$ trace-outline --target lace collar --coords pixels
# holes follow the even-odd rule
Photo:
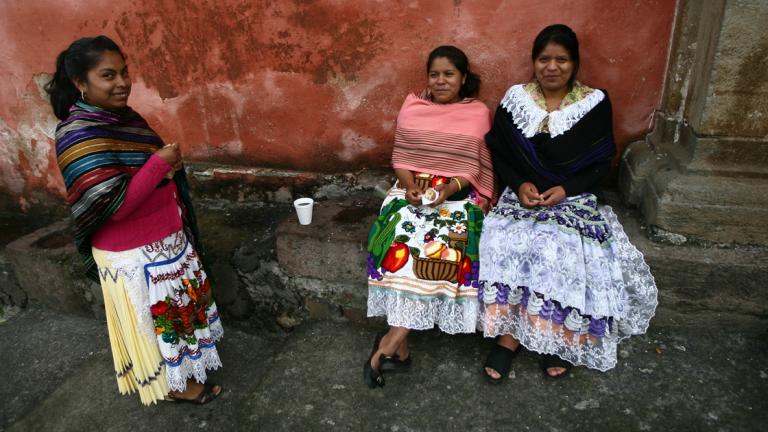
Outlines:
[[[544,98],[538,83],[533,82],[526,84],[520,84],[510,87],[501,102],[501,106],[512,115],[513,121],[526,137],[530,138],[537,134],[544,126],[549,132],[551,137],[555,137],[566,132],[600,102],[605,98],[605,94],[599,89],[593,89],[576,82],[573,88],[564,98],[559,109],[552,112],[546,112]],[[542,124],[546,120],[546,124]]]

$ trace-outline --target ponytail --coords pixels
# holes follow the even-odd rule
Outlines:
[[[43,87],[50,97],[50,102],[55,116],[61,120],[65,120],[69,115],[69,109],[80,97],[80,92],[75,85],[75,81],[87,82],[87,72],[101,60],[101,54],[105,51],[114,51],[125,57],[117,44],[105,35],[91,38],[82,38],[74,42],[65,50],[58,55],[56,62],[56,70],[51,80]]]
[[[466,78],[464,83],[461,87],[458,95],[462,98],[472,97],[476,97],[479,92],[481,81],[479,75],[471,71],[467,71]]]
[[[69,109],[77,100],[80,95],[80,93],[66,73],[65,62],[68,50],[64,50],[58,56],[56,62],[56,70],[51,81],[45,85],[45,91],[49,94],[52,107],[55,116],[61,120],[67,119],[69,113]]]

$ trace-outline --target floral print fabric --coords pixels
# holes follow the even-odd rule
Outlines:
[[[396,186],[391,189],[383,204],[379,217],[370,231],[368,245],[368,316],[386,316],[390,325],[416,329],[429,329],[437,325],[447,333],[473,332],[477,329],[478,248],[483,216],[482,210],[475,204],[474,192],[465,198],[445,202],[436,208],[410,205],[405,199],[405,190]]]
[[[645,332],[657,306],[657,291],[654,280],[640,252],[631,244],[610,207],[598,205],[594,195],[586,194],[567,198],[561,203],[551,207],[524,208],[511,190],[507,189],[496,206],[486,218],[479,253],[481,262],[480,279],[481,318],[485,337],[511,334],[530,350],[557,355],[575,364],[602,370],[613,368],[616,362],[616,348],[619,341],[631,335]]]
[[[121,276],[137,314],[138,331],[145,337],[154,341],[157,345],[163,360],[168,387],[173,391],[184,391],[187,379],[192,378],[201,383],[206,381],[206,370],[219,368],[221,364],[216,348],[216,341],[223,336],[223,330],[216,306],[211,294],[211,286],[196,251],[186,237],[182,230],[163,239],[130,251],[106,252],[112,267],[98,270],[103,273],[102,278],[110,277],[116,282]]]

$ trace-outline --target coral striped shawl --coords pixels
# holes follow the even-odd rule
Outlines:
[[[393,167],[447,177],[460,176],[469,180],[477,193],[483,198],[490,201],[495,197],[495,183],[490,153],[483,138],[491,127],[491,115],[484,103],[475,99],[466,99],[458,103],[446,104],[433,103],[425,97],[419,97],[411,93],[406,98],[398,116],[392,160]]]
[[[153,153],[164,145],[162,140],[139,114],[129,108],[120,113],[104,110],[78,101],[70,109],[69,117],[58,124],[55,135],[58,164],[62,174],[67,192],[67,199],[73,215],[75,232],[75,243],[85,262],[87,275],[97,279],[96,266],[92,256],[90,240],[91,235],[121,207],[130,179],[142,166]],[[185,229],[194,241],[197,237],[195,217],[188,195],[188,187],[184,173],[181,169],[174,177],[179,194],[182,199]]]

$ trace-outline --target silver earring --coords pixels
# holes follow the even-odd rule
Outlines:
[[[81,98],[84,102],[86,99],[87,95],[82,89],[81,91]]]

